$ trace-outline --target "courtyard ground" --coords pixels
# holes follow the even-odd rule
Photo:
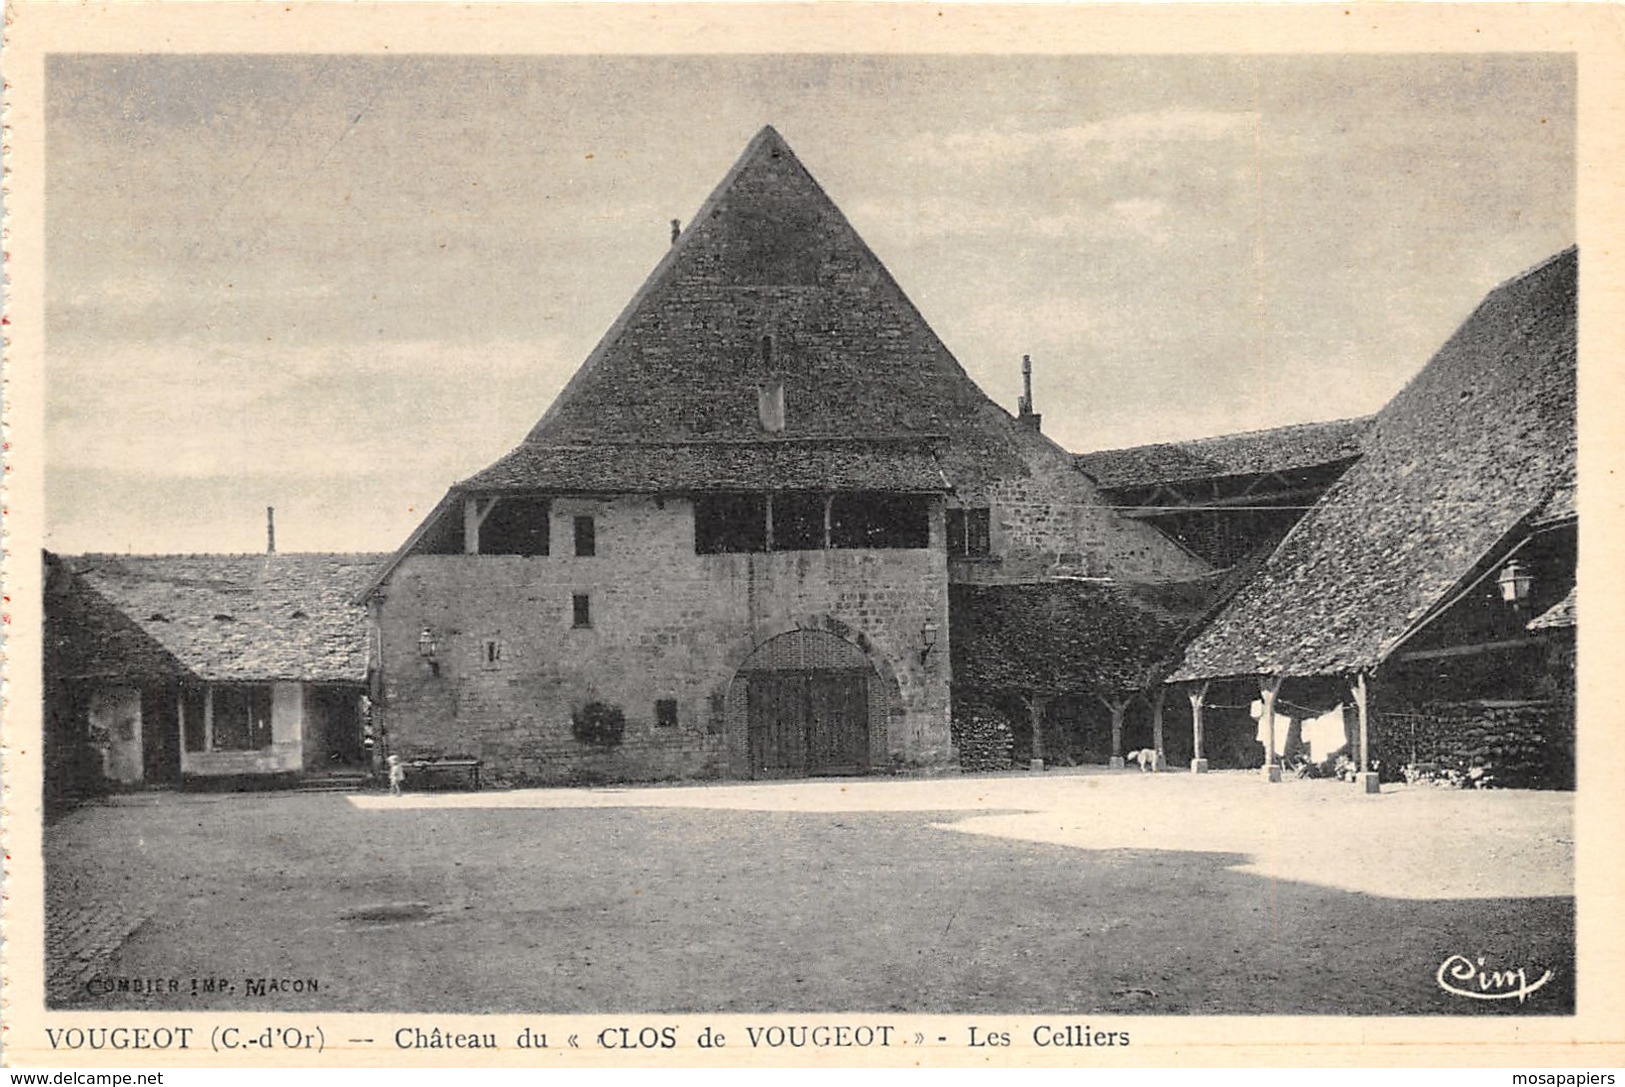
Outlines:
[[[917,780],[860,779],[700,786],[426,794],[138,794],[84,807],[45,830],[52,1004],[68,1007],[459,1012],[1121,1012],[1139,1014],[1556,1014],[1574,1010],[1572,794],[1393,787],[1373,798],[1335,781],[1291,781],[1270,787],[1248,772],[1193,775],[1086,770]],[[1439,988],[1438,968],[1452,954],[1552,979],[1525,1002],[1462,999]],[[106,992],[115,978],[178,979],[177,993]],[[253,995],[252,979],[316,980],[314,990]],[[226,978],[230,989],[193,995],[189,979]]]

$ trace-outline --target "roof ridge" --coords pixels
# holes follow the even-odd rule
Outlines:
[[[1128,446],[1082,451],[1072,455],[1078,458],[1170,446],[1186,446],[1206,442],[1257,437],[1313,428],[1324,428],[1373,422],[1379,413],[1369,413],[1364,415],[1328,420],[1308,421],[1242,431],[1238,431],[1188,438],[1171,439]]]
[[[626,330],[634,316],[684,253],[695,234],[694,224],[703,223],[748,166],[769,143],[783,151],[817,185],[816,181],[784,139],[770,123],[758,131],[693,215],[688,229],[680,229],[670,245],[563,388],[558,392],[541,417],[526,434],[525,442],[531,442],[555,419],[563,407],[596,369]]]

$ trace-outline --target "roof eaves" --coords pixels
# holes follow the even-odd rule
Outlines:
[[[375,596],[396,570],[449,507],[455,497],[461,493],[461,484],[454,484],[401,546],[393,553],[374,578],[369,581],[365,589],[352,599],[355,604],[364,605]]]

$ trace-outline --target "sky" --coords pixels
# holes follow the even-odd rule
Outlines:
[[[517,445],[669,247],[669,220],[689,218],[764,123],[778,129],[973,378],[1006,409],[1015,410],[1022,354],[1033,356],[1035,405],[1051,438],[1077,452],[1372,413],[1401,388],[1491,288],[1575,241],[1575,65],[1569,55],[1476,55],[1203,57],[979,56],[442,57],[54,55],[47,66],[47,547],[57,551],[240,552],[264,549],[266,506],[276,506],[278,550],[393,551],[448,488]]]

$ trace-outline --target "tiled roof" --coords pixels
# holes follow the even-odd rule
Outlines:
[[[367,674],[368,632],[366,609],[352,602],[387,556],[366,554],[261,554],[257,555],[90,555],[62,557],[61,562],[88,588],[114,608],[193,678],[215,681],[362,681]]]
[[[776,131],[769,126],[758,133],[527,438],[528,443],[552,447],[624,442],[756,440],[766,436],[758,413],[762,388],[783,385],[784,438],[948,435],[938,453],[950,483],[962,491],[982,481],[1025,476],[1034,445],[1059,460],[1063,454],[987,398],[935,334],[878,259]],[[882,486],[891,473],[876,458],[844,464],[852,486]],[[870,483],[862,477],[867,468],[879,473]]]
[[[1177,658],[1186,636],[1223,589],[1223,574],[1199,579],[1150,585],[1099,580],[1060,579],[1039,583],[995,585],[954,585],[950,587],[951,648],[955,684],[990,690],[1029,687],[1046,694],[1091,689],[1101,693],[1132,692],[1159,678]]]
[[[1374,667],[1444,596],[1545,504],[1570,469],[1575,441],[1577,251],[1570,249],[1492,291],[1411,383],[1377,415],[1360,458],[1302,519],[1260,569],[1189,647],[1173,679],[1193,679],[1251,674],[1320,675]]]
[[[1122,488],[1209,478],[1298,470],[1352,460],[1359,456],[1362,442],[1374,419],[1369,417],[1302,424],[1196,439],[1077,454],[1074,464],[1104,487]]]
[[[1532,630],[1547,630],[1576,627],[1577,623],[1577,587],[1570,589],[1563,598],[1528,623],[1528,628]]]
[[[914,442],[788,440],[756,442],[692,442],[555,446],[527,443],[458,486],[467,491],[534,489],[562,492],[658,493],[662,492],[856,489],[916,493],[941,492],[949,489],[940,466],[929,448]]]

